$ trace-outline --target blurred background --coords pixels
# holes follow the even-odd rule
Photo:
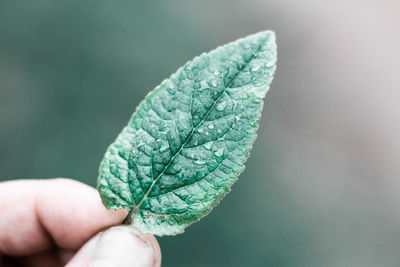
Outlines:
[[[184,235],[159,238],[163,254],[163,266],[400,266],[400,260],[400,48],[400,2],[396,0],[356,0],[320,1],[316,0],[222,1],[52,1],[48,0],[24,1],[1,0],[0,8],[0,179],[70,177],[95,186],[99,163],[106,149],[127,122],[137,105],[147,93],[191,58],[225,43],[258,31],[272,29],[277,33],[278,51],[278,67],[263,113],[259,135],[245,171],[224,200],[209,216],[188,228]]]

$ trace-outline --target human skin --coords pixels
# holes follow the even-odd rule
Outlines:
[[[131,226],[119,226],[127,215],[127,210],[109,211],[102,204],[98,192],[93,188],[72,179],[58,179],[9,181],[0,183],[0,266],[7,266],[93,266],[161,266],[161,255],[160,248],[154,236],[140,233]]]

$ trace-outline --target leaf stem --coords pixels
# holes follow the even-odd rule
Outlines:
[[[123,221],[122,224],[126,224],[128,225],[132,224],[132,218],[134,214],[135,213],[139,210],[138,209],[134,207],[134,208],[131,209],[128,214]]]

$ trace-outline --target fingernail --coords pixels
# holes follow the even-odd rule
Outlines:
[[[155,252],[151,243],[145,238],[143,234],[131,226],[115,226],[101,233],[89,259],[90,265],[91,267],[116,266],[124,267],[141,266],[155,266]]]
[[[86,258],[86,263],[84,266],[96,267],[134,267],[132,266],[148,267],[159,266],[160,262],[160,256],[159,251],[156,251],[151,242],[140,232],[132,226],[114,226],[107,230],[98,234],[83,247],[76,257],[81,259]],[[69,263],[82,262],[79,259],[73,260]],[[71,264],[70,266],[82,266],[84,265],[77,265]]]

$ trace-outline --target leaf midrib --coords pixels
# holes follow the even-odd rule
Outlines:
[[[220,94],[217,99],[213,102],[213,104],[202,119],[197,125],[197,126],[193,128],[191,132],[185,140],[177,152],[173,155],[168,163],[163,169],[160,173],[153,181],[151,185],[141,200],[138,205],[133,205],[132,210],[134,207],[137,212],[140,208],[141,204],[146,200],[148,195],[152,190],[154,186],[158,179],[162,176],[172,163],[177,156],[178,156],[185,146],[188,143],[195,132],[202,124],[207,118],[210,113],[226,91],[232,84],[236,78],[244,69],[247,66],[256,58],[262,49],[262,43],[255,54],[252,51],[252,57],[246,62],[243,65],[234,76],[229,83]],[[192,98],[193,96],[193,92],[191,96]],[[191,109],[190,112],[192,112]]]

